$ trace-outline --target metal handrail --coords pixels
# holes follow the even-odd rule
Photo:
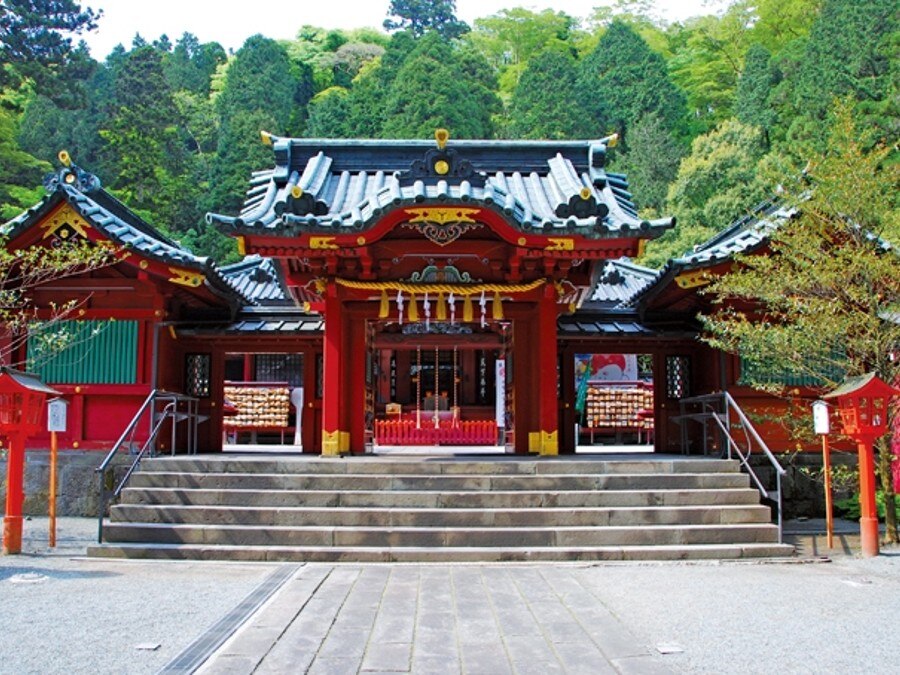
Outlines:
[[[157,438],[165,422],[172,419],[172,453],[175,453],[176,427],[179,421],[188,420],[188,454],[195,454],[197,447],[197,431],[200,420],[199,415],[198,399],[181,394],[154,389],[149,394],[110,451],[95,471],[99,476],[98,528],[98,542],[102,543],[104,522],[107,508],[111,499],[118,498],[143,458],[148,455],[152,456],[155,452]],[[138,426],[149,413],[150,427],[148,437],[139,450],[117,486],[111,489],[107,489],[107,480],[112,462],[118,452],[124,447],[133,448],[135,436]],[[156,410],[157,402],[167,402],[161,411]],[[179,404],[185,404],[186,412],[180,413]]]
[[[702,412],[699,417],[713,419],[726,438],[727,458],[732,459],[734,454],[747,472],[764,499],[775,502],[779,543],[783,542],[782,487],[782,477],[786,471],[757,431],[744,412],[729,392],[725,391],[706,395],[687,398],[680,400],[680,407],[684,420],[692,416],[684,414],[686,404],[700,404]],[[749,462],[753,450],[754,442],[767,458],[774,469],[776,482],[775,495],[765,487]],[[732,410],[736,415],[744,436],[746,451],[744,451],[732,432],[734,425],[731,418]]]

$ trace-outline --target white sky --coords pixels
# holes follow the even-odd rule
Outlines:
[[[81,0],[81,5],[104,11],[98,30],[84,36],[95,59],[103,60],[118,42],[128,47],[137,32],[150,42],[165,33],[173,43],[185,32],[193,32],[202,42],[217,41],[227,49],[237,50],[249,36],[258,33],[277,39],[293,38],[301,26],[307,24],[327,28],[381,27],[391,0],[121,0]],[[610,0],[456,0],[457,17],[471,25],[474,19],[488,16],[504,8],[523,7],[538,11],[549,7],[579,18],[588,17],[593,7],[610,4]],[[654,0],[659,15],[670,21],[713,12],[711,5],[722,5],[724,0]]]

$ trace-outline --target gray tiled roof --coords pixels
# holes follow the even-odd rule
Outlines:
[[[220,272],[227,282],[253,304],[293,304],[289,294],[285,287],[278,267],[272,259],[256,255],[246,256],[241,262],[221,267]]]
[[[665,266],[655,274],[655,278],[622,302],[622,306],[633,306],[649,295],[659,290],[680,273],[696,269],[714,266],[733,259],[735,255],[750,253],[766,244],[770,233],[795,215],[797,211],[796,206],[788,206],[775,198],[758,205],[751,213],[736,221],[724,230],[686,254],[669,260]]]
[[[448,202],[490,207],[502,213],[524,232],[556,234],[564,230],[596,239],[626,236],[656,237],[675,223],[671,218],[649,222],[639,219],[624,176],[604,171],[608,139],[593,141],[528,142],[504,141],[456,141],[439,151],[429,142],[274,138],[275,168],[254,173],[244,206],[237,217],[208,213],[209,222],[223,224],[229,231],[291,234],[308,230],[365,229],[389,210],[402,206]],[[440,176],[431,169],[436,157],[445,159],[449,169]]]
[[[227,296],[234,301],[247,301],[232,286],[227,283],[211,258],[196,255],[165,235],[142,219],[102,188],[98,178],[73,164],[47,176],[43,184],[47,192],[41,201],[3,226],[3,233],[10,239],[15,238],[63,201],[67,202],[74,210],[115,243],[165,264],[192,269],[204,274],[211,289],[219,295]]]
[[[626,258],[608,261],[600,268],[592,281],[592,287],[585,304],[618,304],[626,300],[645,288],[657,278],[657,270],[641,266],[631,262]]]

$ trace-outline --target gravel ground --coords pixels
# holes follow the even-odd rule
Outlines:
[[[515,568],[537,570],[548,582],[572,574],[650,651],[667,651],[662,662],[674,672],[691,673],[883,673],[896,672],[896,626],[900,613],[900,548],[893,547],[872,560],[840,555],[830,562],[741,562],[597,564],[507,566],[515,574]],[[91,560],[80,557],[97,532],[92,519],[60,518],[57,550],[47,549],[47,519],[36,518],[26,522],[23,555],[0,557],[0,673],[149,673],[158,671],[195,639],[236,606],[276,568],[267,564],[154,562]]]
[[[271,565],[258,564],[110,561],[79,558],[96,536],[96,519],[59,518],[56,549],[47,548],[47,518],[34,518],[25,522],[22,555],[0,556],[0,672],[21,674],[86,673],[155,673],[258,586],[275,568]],[[154,649],[144,649],[146,645],[159,645]]]
[[[836,557],[833,562],[757,563],[605,565],[585,570],[585,578],[606,607],[639,638],[650,645],[677,648],[663,662],[679,673],[897,673],[896,631],[900,612],[900,547],[885,549],[878,558]]]

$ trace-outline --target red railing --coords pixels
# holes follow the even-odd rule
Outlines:
[[[375,443],[379,445],[496,445],[498,441],[497,427],[495,420],[440,420],[436,428],[433,418],[421,419],[418,429],[416,419],[375,420]]]

